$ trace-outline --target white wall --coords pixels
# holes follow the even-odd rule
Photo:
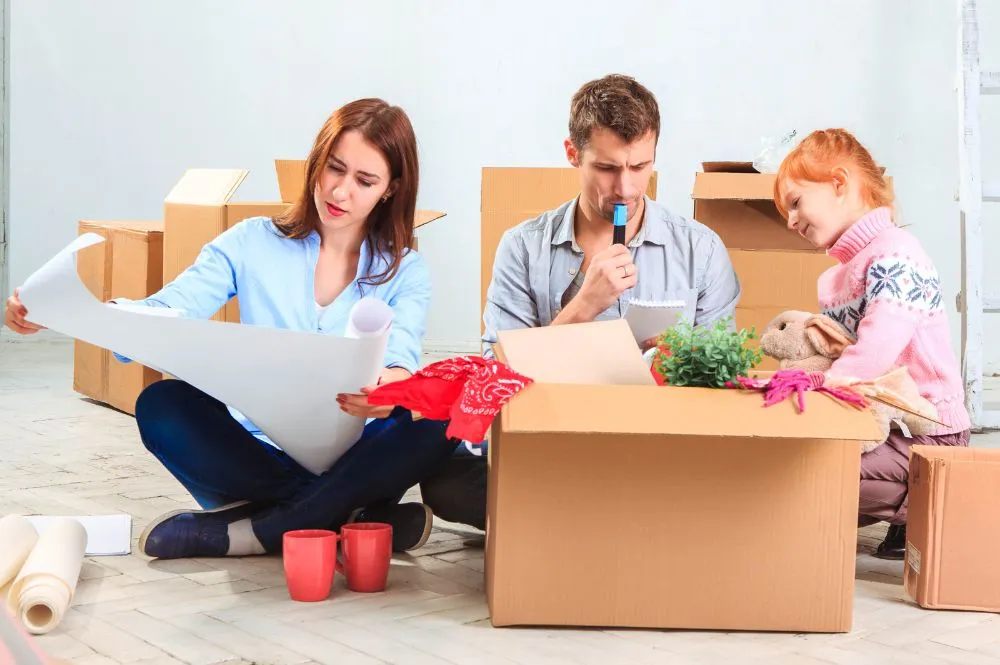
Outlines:
[[[954,1],[866,0],[809,2],[761,0],[580,2],[421,0],[398,2],[220,0],[66,2],[62,0],[33,0],[12,3],[11,283],[15,285],[72,238],[79,218],[159,218],[165,194],[186,167],[251,167],[240,199],[276,198],[272,158],[303,156],[320,124],[335,107],[358,96],[377,95],[403,106],[410,113],[420,140],[422,173],[419,206],[449,211],[449,216],[422,231],[420,244],[432,267],[437,292],[427,339],[456,349],[475,343],[479,329],[479,169],[485,165],[561,165],[569,98],[583,81],[614,71],[632,73],[659,95],[664,129],[659,146],[660,200],[688,215],[693,174],[702,160],[753,158],[761,135],[841,125],[856,132],[895,178],[902,214],[940,266],[958,349],[958,321],[953,302],[959,286],[955,69],[957,18]],[[1000,11],[983,9],[994,25],[981,41],[1000,41]],[[1000,370],[999,344],[988,350],[992,367]],[[994,49],[992,65],[1000,68],[1000,49]],[[994,251],[1000,251],[1000,234],[993,234]]]

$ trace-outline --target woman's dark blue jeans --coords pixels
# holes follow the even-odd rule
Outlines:
[[[445,437],[446,421],[413,420],[409,411],[398,407],[387,418],[370,422],[362,436],[328,471],[317,477],[284,453],[257,439],[235,420],[223,403],[183,381],[168,379],[149,385],[136,401],[135,416],[143,444],[206,510],[245,499],[261,507],[251,518],[255,535],[268,552],[280,551],[284,531],[311,528],[339,528],[355,509],[398,500],[410,488],[434,471],[455,450],[456,442]]]

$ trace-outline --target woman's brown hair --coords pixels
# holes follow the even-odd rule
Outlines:
[[[318,228],[320,221],[315,205],[314,192],[321,171],[325,166],[333,146],[344,131],[356,130],[383,155],[389,166],[391,182],[397,183],[394,192],[387,200],[380,200],[370,214],[365,224],[365,238],[371,250],[371,257],[382,255],[389,257],[389,266],[378,274],[366,276],[359,282],[374,286],[390,281],[398,270],[405,252],[413,243],[414,221],[419,175],[416,141],[410,120],[402,109],[377,98],[366,98],[351,102],[334,111],[318,133],[305,165],[305,183],[298,199],[287,211],[275,217],[274,223],[286,237],[300,239],[307,237]]]

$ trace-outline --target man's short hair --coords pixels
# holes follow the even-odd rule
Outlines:
[[[594,127],[602,127],[614,132],[625,142],[630,143],[652,131],[655,139],[659,139],[660,119],[657,102],[654,95],[645,87],[628,75],[610,74],[582,85],[572,98],[569,123],[570,140],[580,152],[588,145]]]

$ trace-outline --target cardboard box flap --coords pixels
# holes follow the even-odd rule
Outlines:
[[[707,173],[745,173],[760,174],[751,162],[735,161],[709,161],[707,162],[702,162],[703,171]]]
[[[623,318],[617,320],[502,331],[498,333],[498,353],[511,368],[541,383],[611,385],[635,385],[654,386],[655,382],[643,358],[629,326]]]
[[[249,173],[246,169],[198,169],[188,169],[164,200],[166,204],[183,204],[213,206],[220,206],[227,203]]]
[[[438,211],[426,210],[415,210],[414,228],[418,228],[424,225],[446,216],[447,213]]]
[[[772,174],[763,174],[753,171],[751,166],[751,171],[738,170],[714,171],[706,171],[695,174],[695,181],[692,193],[692,198],[698,200],[773,201],[773,189],[776,176]],[[730,168],[741,169],[741,164]],[[706,163],[718,165],[722,163]]]
[[[556,433],[658,434],[697,437],[725,437],[854,441],[875,440],[880,438],[879,429],[872,412],[852,407],[820,393],[805,393],[805,411],[799,412],[794,397],[765,408],[762,393],[731,389],[620,385],[576,385],[537,383],[529,386],[506,404],[502,413],[504,431],[511,433]]]
[[[306,160],[281,159],[275,159],[274,162],[281,201],[285,203],[295,203],[304,189]],[[415,214],[414,227],[418,228],[445,216],[445,212],[418,209]]]

